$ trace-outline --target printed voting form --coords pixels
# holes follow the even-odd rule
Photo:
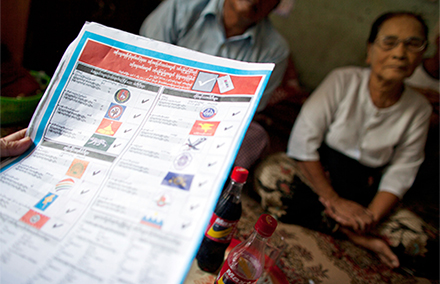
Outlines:
[[[247,63],[211,56],[92,23],[86,23],[77,37],[67,49],[33,117],[27,132],[35,143],[25,154],[2,164],[0,176],[0,283],[146,283],[150,284],[183,283],[202,239],[204,232],[240,146],[274,66],[270,64]]]

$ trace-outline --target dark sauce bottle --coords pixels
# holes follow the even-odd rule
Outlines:
[[[216,272],[220,267],[224,259],[225,252],[231,241],[237,225],[242,213],[241,194],[242,188],[246,181],[248,174],[248,170],[240,167],[235,167],[232,172],[230,182],[220,198],[215,209],[196,257],[199,268],[204,271],[211,272]]]

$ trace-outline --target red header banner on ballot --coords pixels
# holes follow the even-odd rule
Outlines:
[[[196,82],[197,76],[201,70],[167,62],[121,50],[104,44],[89,40],[86,44],[82,53],[78,61],[126,76],[152,83],[160,83],[161,85],[184,90],[191,90]],[[224,95],[234,95],[238,94],[245,95],[254,95],[260,83],[262,76],[239,76],[229,75],[230,79],[235,88],[222,93]],[[221,93],[219,89],[218,84],[215,85],[210,93]],[[220,78],[226,74],[210,73],[216,75]]]

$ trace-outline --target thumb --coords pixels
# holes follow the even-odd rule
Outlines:
[[[3,157],[15,156],[19,155],[23,153],[30,147],[32,143],[32,139],[29,137],[25,137],[21,139],[16,141],[8,141],[4,139],[0,139],[0,156]]]

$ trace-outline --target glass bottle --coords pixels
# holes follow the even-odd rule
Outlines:
[[[277,227],[277,222],[270,214],[262,214],[259,218],[254,227],[254,230],[250,236],[244,241],[231,250],[214,284],[251,284],[256,283],[264,270],[265,254],[264,254],[266,243]]]
[[[203,240],[196,257],[199,268],[204,271],[211,272],[216,272],[220,267],[224,260],[225,252],[231,241],[237,225],[242,213],[241,194],[244,183],[245,184],[248,174],[248,170],[241,167],[235,167],[232,172],[229,184],[223,192],[218,202],[204,236]]]

